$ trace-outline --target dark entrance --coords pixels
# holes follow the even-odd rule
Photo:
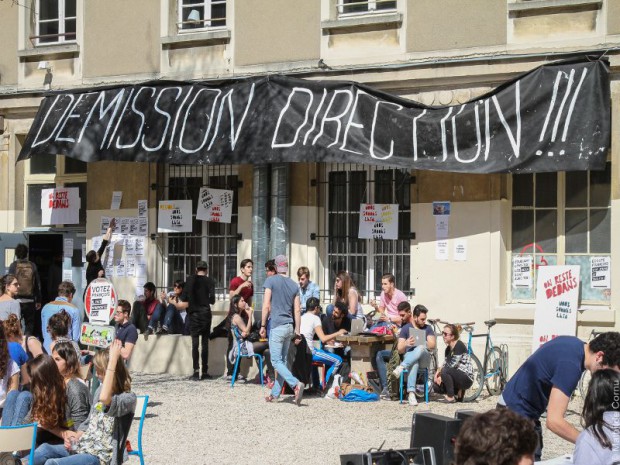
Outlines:
[[[63,234],[30,234],[28,239],[29,251],[29,259],[36,264],[41,282],[42,302],[42,306],[55,298],[57,294],[57,288],[62,279],[63,241]]]

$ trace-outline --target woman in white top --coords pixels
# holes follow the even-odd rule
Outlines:
[[[0,321],[6,320],[10,314],[15,314],[19,318],[21,318],[20,301],[15,300],[19,287],[18,279],[13,274],[8,274],[0,277]]]
[[[348,317],[351,319],[363,319],[364,315],[361,301],[361,297],[355,285],[347,271],[340,271],[336,277],[334,287],[334,304],[339,301],[344,302],[348,307]],[[327,314],[331,315],[330,309],[328,309]],[[333,312],[333,305],[331,309]]]

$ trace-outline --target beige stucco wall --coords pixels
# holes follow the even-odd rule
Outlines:
[[[104,210],[110,208],[113,191],[123,191],[121,208],[137,208],[137,200],[145,200],[154,201],[155,191],[150,190],[150,185],[156,182],[156,164],[125,162],[115,162],[104,161],[88,164],[87,182],[89,187],[88,196],[88,210]]]
[[[252,2],[240,1],[234,2],[234,22],[235,26],[234,43],[234,61],[237,66],[307,60],[319,58],[320,50],[320,2],[304,0],[253,0]]]
[[[18,40],[18,7],[9,1],[4,1],[0,3],[0,44],[3,44],[0,48],[0,86],[13,85],[17,84],[18,74],[18,62],[17,58]]]
[[[466,48],[484,46],[500,45],[506,42],[507,6],[505,1],[471,0],[443,0],[439,8],[437,0],[407,0],[407,50],[413,52]]]
[[[620,34],[620,0],[607,0],[607,34]]]
[[[159,37],[159,3],[152,0],[133,0],[129,2],[121,0],[107,0],[103,2],[93,1],[84,2],[84,23],[88,25],[84,30],[83,44],[84,52],[82,56],[84,77],[109,76],[133,74],[154,73],[159,71],[160,42]]]

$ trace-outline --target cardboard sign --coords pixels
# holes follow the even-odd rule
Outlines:
[[[79,213],[81,204],[81,200],[79,196],[79,188],[57,188],[53,189],[43,189],[41,192],[41,208],[42,214],[41,221],[41,225],[72,224],[79,224]]]
[[[185,232],[192,232],[192,200],[177,200],[173,201],[159,201],[158,222],[158,232],[168,233]]]
[[[398,239],[398,204],[361,204],[360,209],[360,213],[359,232],[358,237],[361,239]]]
[[[580,281],[580,266],[576,265],[565,266],[539,266],[536,293],[536,305],[532,345],[532,352],[536,351],[543,344],[560,335],[575,335]]]
[[[112,317],[116,309],[117,301],[117,295],[111,282],[103,278],[98,278],[90,283],[86,291],[85,298],[85,308],[91,322],[94,323],[108,324]]]
[[[106,349],[115,339],[115,326],[99,325],[95,325],[87,323],[83,323],[81,328],[80,343],[84,345]]]
[[[231,221],[233,202],[233,191],[207,188],[202,186],[199,193],[199,201],[197,207],[196,218],[199,220],[224,223],[230,223]]]

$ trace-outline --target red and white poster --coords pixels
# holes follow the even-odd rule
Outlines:
[[[580,266],[576,265],[564,266],[540,266],[538,272],[535,315],[532,345],[532,352],[536,351],[543,344],[560,335],[576,335],[576,327],[580,279]]]
[[[117,297],[113,284],[104,278],[98,278],[91,282],[86,291],[85,298],[85,308],[91,323],[107,325],[110,321],[116,309],[117,303]]]
[[[211,222],[230,223],[231,221],[233,202],[233,191],[207,188],[202,186],[199,193],[199,201],[197,206],[196,219]]]
[[[41,208],[42,212],[41,225],[72,224],[79,224],[79,213],[81,205],[81,200],[79,196],[79,188],[53,188],[51,189],[43,189],[41,195]]]

